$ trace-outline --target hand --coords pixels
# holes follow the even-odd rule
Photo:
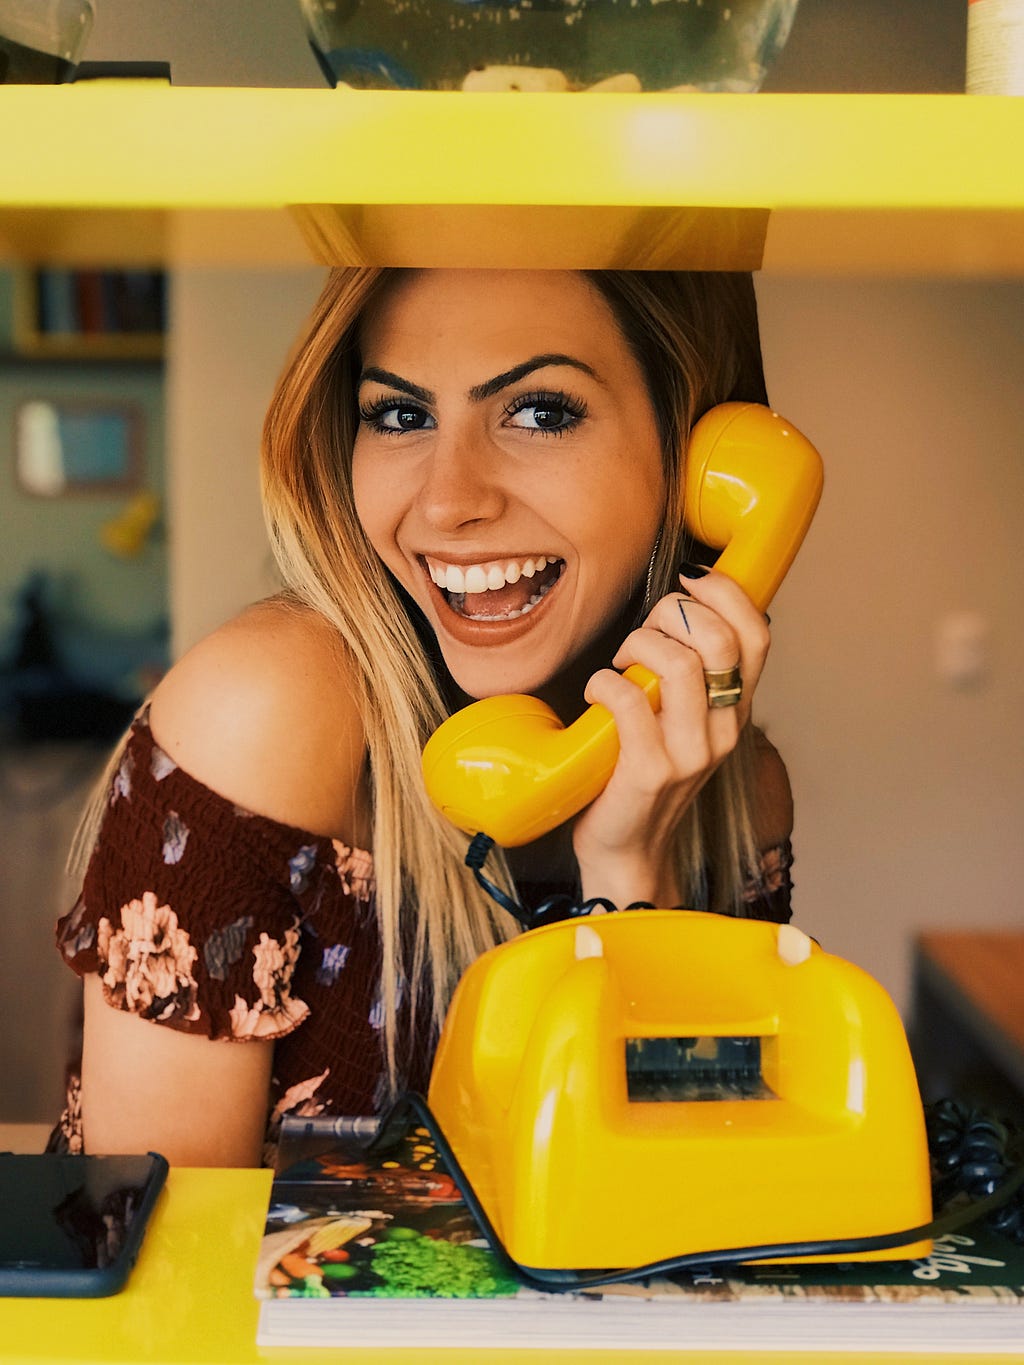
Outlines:
[[[594,674],[585,689],[586,701],[602,703],[614,716],[620,742],[620,756],[606,789],[576,820],[572,839],[582,881],[583,897],[605,896],[621,907],[639,899],[663,906],[679,903],[683,891],[675,882],[672,853],[679,822],[705,783],[733,749],[750,714],[751,701],[770,646],[767,621],[741,589],[724,575],[710,571],[705,577],[681,580],[683,591],[658,600],[642,625],[628,636],[609,667]],[[704,671],[728,669],[739,662],[743,687],[740,703],[730,707],[709,708]],[[661,711],[656,715],[639,689],[615,670],[642,663],[661,679]]]

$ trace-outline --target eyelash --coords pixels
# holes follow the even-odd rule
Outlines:
[[[405,400],[392,396],[383,396],[359,407],[359,417],[361,422],[372,428],[375,433],[385,436],[395,436],[402,435],[405,428],[385,426],[381,420],[385,414],[401,409],[425,412],[423,408],[412,400]]]
[[[571,432],[587,415],[588,409],[583,399],[563,391],[531,391],[512,400],[503,408],[503,414],[507,420],[530,408],[561,408],[570,420],[560,427],[524,429],[531,435],[563,437]],[[385,425],[381,419],[388,413],[401,409],[427,413],[425,409],[414,401],[386,395],[359,407],[359,419],[377,434],[397,437],[410,429]]]
[[[556,428],[535,428],[529,431],[531,436],[536,435],[562,437],[570,433],[587,416],[587,406],[583,399],[562,391],[535,391],[515,398],[504,409],[505,417],[510,418],[529,408],[561,408],[571,420]]]

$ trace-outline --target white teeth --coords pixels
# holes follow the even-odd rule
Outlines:
[[[432,581],[438,588],[454,596],[479,595],[489,591],[498,591],[506,585],[516,584],[523,576],[531,580],[547,566],[559,564],[558,557],[539,555],[521,560],[493,561],[465,566],[446,564],[436,560],[426,559],[426,566]]]
[[[553,585],[549,582],[543,585],[533,594],[522,608],[509,610],[496,614],[491,614],[476,612],[471,615],[469,619],[482,622],[490,622],[505,621],[517,619],[528,614],[541,602]],[[458,611],[464,615],[464,598],[452,599],[452,606]]]

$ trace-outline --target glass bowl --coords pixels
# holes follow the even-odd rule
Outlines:
[[[678,90],[748,92],[759,89],[767,71],[788,38],[799,0],[378,0],[299,0],[308,38],[329,84],[359,88],[516,91],[617,90],[627,92]]]
[[[93,0],[0,0],[0,83],[16,84],[61,83],[72,81],[94,20]]]

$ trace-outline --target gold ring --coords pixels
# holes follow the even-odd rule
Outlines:
[[[703,670],[709,707],[714,708],[735,706],[740,700],[742,693],[742,683],[739,664],[725,670]]]

